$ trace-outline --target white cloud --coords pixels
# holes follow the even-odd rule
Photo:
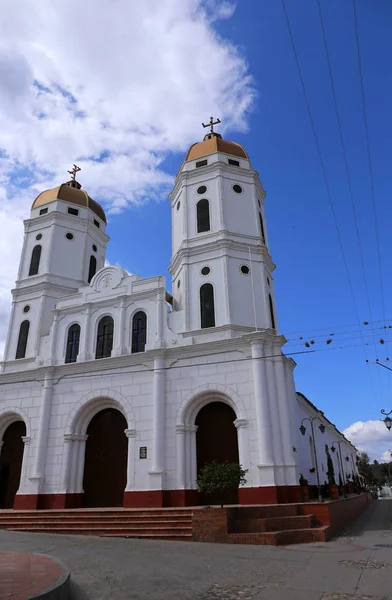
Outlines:
[[[342,432],[359,450],[367,452],[371,460],[390,461],[388,449],[392,447],[392,432],[389,432],[382,421],[371,420],[366,422],[359,421],[354,423]]]
[[[222,119],[224,128],[243,130],[255,95],[245,60],[238,49],[216,34],[214,23],[217,19],[230,18],[236,8],[233,2],[214,0],[151,0],[144,2],[89,0],[60,0],[56,2],[27,0],[3,0],[0,27],[0,77],[2,88],[0,99],[0,215],[2,226],[2,262],[0,296],[0,352],[4,336],[10,300],[9,293],[16,276],[23,231],[22,218],[28,218],[30,203],[41,190],[64,181],[72,164],[76,161],[82,169],[79,179],[92,196],[101,201],[109,212],[121,212],[130,204],[163,197],[173,180],[163,167],[163,160],[171,152],[182,151],[203,134],[199,123],[212,113]]]

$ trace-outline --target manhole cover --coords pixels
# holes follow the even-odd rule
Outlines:
[[[380,561],[364,560],[355,561],[353,560],[342,560],[344,561],[339,561],[341,565],[349,567],[359,568],[366,569],[381,569],[386,568],[391,565]]]
[[[392,548],[392,544],[375,544],[375,547],[386,548]]]

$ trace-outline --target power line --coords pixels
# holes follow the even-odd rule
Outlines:
[[[335,110],[338,126],[340,141],[343,155],[351,205],[354,217],[355,228],[361,263],[365,286],[367,302],[369,312],[370,320],[373,321],[369,290],[366,274],[363,251],[360,235],[358,221],[357,213],[355,205],[350,173],[341,122],[333,74],[330,58],[323,17],[321,5],[321,0],[318,0],[318,5],[321,27],[327,62]],[[376,352],[377,353],[375,336],[374,339],[374,344]]]
[[[137,369],[125,371],[123,366],[120,371],[118,366],[103,368],[101,372],[92,371],[69,374],[64,374],[57,378],[57,383],[64,378],[71,378],[69,379],[94,377],[95,378],[104,377],[108,374],[115,375],[131,375],[141,373],[154,372],[154,368],[149,368]],[[283,352],[279,354],[273,354],[259,357],[255,360],[264,360],[283,357],[289,357],[301,355],[306,355],[354,348],[370,345],[366,342],[362,343],[331,347],[329,346],[323,349],[313,349],[291,352]],[[232,363],[242,362],[254,360],[250,355],[249,357],[227,360],[211,361],[186,365],[173,365],[166,367],[162,367],[161,370],[168,371],[178,369],[190,368]],[[30,379],[20,380],[16,382],[0,382],[0,385],[12,385],[12,383],[30,383],[41,380],[35,379]],[[187,358],[205,358],[204,354],[194,355]],[[57,367],[64,365],[56,365]]]
[[[282,0],[282,4],[286,23],[296,64],[308,113],[309,118],[323,176],[326,190],[332,214],[345,269],[354,308],[358,323],[360,326],[360,320],[352,284],[340,231],[333,201],[329,185],[325,167],[317,134],[313,117],[308,98],[300,64],[286,7],[285,0]],[[369,371],[369,374],[371,386],[374,398],[375,398],[375,393],[373,380]],[[364,347],[365,360],[368,360],[367,352],[365,346]]]
[[[375,227],[378,265],[380,284],[381,291],[382,311],[383,318],[385,322],[385,300],[382,271],[381,255],[379,237],[379,231],[375,198],[374,180],[370,147],[370,140],[367,116],[367,112],[364,88],[361,53],[360,48],[357,13],[356,6],[356,0],[352,1],[355,30],[355,34],[360,83],[363,114],[365,130],[367,156],[371,188],[371,195]]]

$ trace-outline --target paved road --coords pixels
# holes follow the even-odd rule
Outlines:
[[[44,553],[58,558],[70,567],[73,581],[73,600],[284,600],[342,600],[361,599],[392,600],[392,499],[374,502],[354,525],[336,540],[325,544],[319,543],[278,548],[262,546],[245,546],[100,538],[92,537],[29,534],[0,531],[0,550]]]

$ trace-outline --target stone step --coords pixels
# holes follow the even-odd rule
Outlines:
[[[17,520],[6,520],[0,524],[0,528],[11,529],[19,529],[28,527],[35,528],[39,527],[56,530],[66,527],[79,528],[84,526],[86,527],[99,526],[107,528],[120,527],[130,529],[149,529],[158,527],[165,528],[192,528],[192,524],[191,520],[174,521],[170,520],[154,521],[127,521],[117,520],[103,521],[99,519],[89,520],[71,520],[56,522],[29,519],[22,522]]]
[[[17,517],[11,516],[7,517],[3,516],[0,519],[0,527],[1,527],[8,523],[25,523],[34,522],[51,523],[55,524],[59,523],[78,522],[87,522],[99,520],[101,522],[143,523],[149,523],[162,522],[166,523],[171,522],[175,522],[179,523],[184,522],[191,523],[192,519],[191,516],[183,515],[168,515],[164,517],[152,515],[150,516],[143,516],[123,515],[118,517],[110,516],[102,516],[93,514],[85,515],[68,515],[64,518],[47,516],[43,516],[38,512],[35,516],[29,515],[25,515]]]
[[[238,507],[239,508],[234,511],[237,512],[241,519],[261,519],[283,517],[292,517],[300,515],[300,512],[298,504],[282,504],[280,505],[270,505]]]
[[[54,531],[51,527],[37,525],[33,526],[7,527],[6,530],[13,531],[38,533],[45,533],[91,535],[105,535],[110,536],[114,535],[132,537],[159,537],[188,536],[192,537],[192,529],[188,527],[160,527],[132,528],[117,526],[107,527],[103,527],[98,524],[97,526],[86,525],[82,527],[79,525],[75,526],[67,525],[58,528]]]
[[[285,545],[327,541],[328,537],[328,527],[314,527],[310,528],[307,528],[295,530],[277,531],[273,531],[261,533],[233,533],[228,535],[228,542],[238,544],[271,545],[280,546]]]
[[[309,528],[313,527],[316,523],[315,515],[296,515],[294,516],[284,516],[268,518],[237,519],[234,523],[233,528],[233,532],[238,533],[260,533],[273,531],[290,530]]]

